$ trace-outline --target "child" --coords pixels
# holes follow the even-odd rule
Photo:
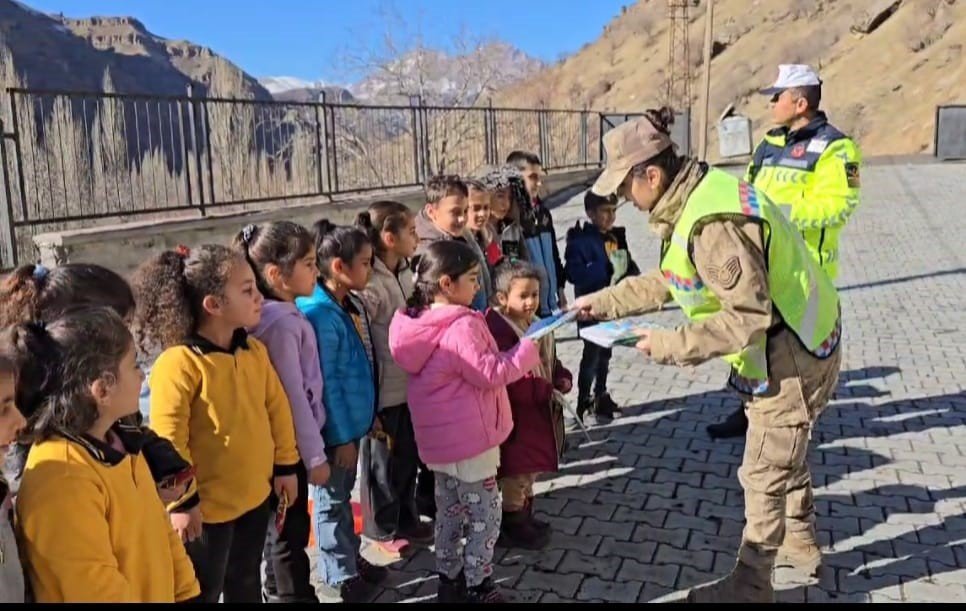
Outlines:
[[[476,241],[484,255],[490,270],[500,258],[499,246],[492,226],[490,222],[490,204],[492,195],[481,180],[471,178],[464,181],[468,189],[468,209],[466,227],[470,234]]]
[[[0,476],[0,553],[4,560],[0,565],[0,603],[23,603],[25,599],[25,584],[12,525],[12,494],[5,479]],[[17,370],[13,359],[0,352],[0,449],[4,454],[26,423],[15,402],[15,387]]]
[[[454,240],[462,242],[471,247],[481,264],[481,281],[479,290],[475,296],[472,304],[472,308],[482,313],[488,307],[491,296],[491,282],[489,272],[485,264],[486,258],[476,241],[471,236],[466,227],[468,190],[466,184],[456,175],[440,175],[430,178],[425,187],[425,198],[427,202],[416,218],[416,232],[419,239],[416,255],[417,259],[425,250],[428,245],[441,240]]]
[[[390,349],[396,362],[410,374],[408,396],[420,457],[436,474],[436,554],[439,577],[438,602],[505,602],[491,579],[493,549],[500,530],[501,512],[496,476],[500,458],[499,447],[513,427],[506,387],[539,363],[539,352],[535,344],[525,339],[509,351],[499,352],[481,314],[468,309],[477,291],[481,266],[474,251],[458,241],[441,241],[428,246],[418,265],[416,287],[408,310],[397,311],[390,326]],[[460,545],[465,530],[465,549]]]
[[[297,465],[298,497],[288,505],[281,532],[272,523],[268,528],[264,553],[266,564],[264,590],[266,599],[271,602],[318,602],[311,580],[310,565],[305,549],[309,544],[308,484],[323,486],[329,481],[330,472],[321,431],[326,421],[322,402],[323,384],[317,341],[311,325],[295,305],[295,298],[312,295],[318,273],[312,236],[306,228],[288,221],[279,221],[262,226],[248,225],[234,238],[233,247],[244,254],[255,272],[256,285],[265,299],[259,324],[252,331],[254,336],[264,343],[290,403],[300,461]],[[274,510],[279,510],[279,498],[273,494],[271,504]]]
[[[597,196],[588,190],[585,196],[585,210],[590,221],[582,226],[579,222],[568,231],[565,253],[567,278],[575,287],[575,298],[592,293],[617,283],[625,277],[639,274],[638,267],[631,257],[629,252],[624,228],[614,226],[616,218],[617,200],[616,194],[609,197]],[[612,421],[618,407],[607,391],[606,383],[612,351],[585,340],[578,377],[578,401],[577,414],[581,421],[588,410],[594,413],[598,421],[607,422]],[[590,393],[592,384],[594,388],[593,398]],[[577,323],[581,326],[594,323]]]
[[[507,387],[514,424],[512,434],[501,446],[499,481],[503,496],[503,513],[500,544],[527,549],[542,549],[549,541],[549,524],[533,518],[533,486],[539,474],[557,471],[565,436],[562,399],[557,393],[569,393],[572,383],[572,375],[556,357],[554,340],[552,334],[539,339],[541,361],[537,369]],[[524,262],[508,262],[498,267],[496,285],[498,308],[489,310],[486,316],[487,324],[500,350],[508,350],[517,344],[534,319],[540,299],[540,274],[531,264]]]
[[[490,195],[490,216],[489,227],[494,235],[492,244],[487,254],[488,261],[493,268],[504,258],[510,260],[527,260],[527,254],[524,244],[524,239],[520,223],[521,203],[527,200],[524,184],[520,173],[514,166],[505,165],[497,167],[486,166],[478,171],[479,180]]]
[[[546,283],[541,282],[541,302],[539,313],[541,317],[549,316],[555,309],[567,307],[564,295],[565,277],[564,268],[560,257],[554,225],[550,210],[544,206],[540,197],[540,190],[542,186],[542,164],[539,157],[532,153],[521,151],[514,151],[508,157],[506,162],[518,168],[523,178],[530,201],[530,206],[524,206],[520,220],[524,232],[526,248],[529,254],[529,260],[546,273]]]
[[[409,409],[406,403],[407,374],[393,361],[389,351],[389,324],[396,310],[404,307],[413,290],[413,276],[407,260],[414,254],[418,240],[415,231],[415,215],[403,204],[393,201],[380,201],[372,204],[366,212],[360,213],[356,223],[366,231],[375,251],[372,276],[366,288],[358,293],[365,306],[370,319],[374,348],[379,365],[378,416],[383,434],[366,436],[362,441],[361,482],[364,534],[389,558],[398,558],[407,552],[411,543],[429,544],[433,539],[432,527],[421,523],[416,505],[415,490],[419,462]]]
[[[271,513],[270,492],[297,502],[297,453],[290,404],[264,345],[245,331],[259,324],[263,298],[257,289],[253,270],[244,257],[225,246],[207,245],[196,249],[161,252],[140,269],[135,326],[142,344],[165,347],[152,368],[149,382],[151,427],[161,436],[171,440],[182,456],[197,468],[196,484],[169,507],[172,524],[186,546],[201,585],[201,600],[214,604],[224,592],[224,602],[261,602],[260,563]]]
[[[52,322],[71,309],[83,306],[103,306],[111,309],[127,322],[131,320],[136,309],[132,289],[122,277],[107,268],[90,264],[68,264],[52,269],[37,265],[21,266],[8,275],[0,286],[0,328],[33,321]],[[139,413],[122,420],[120,424],[131,435],[139,433],[143,436],[141,451],[158,485],[158,491],[166,502],[176,500],[184,491],[188,482],[178,483],[181,475],[188,472],[190,465],[181,458],[170,441],[162,438],[142,424]],[[19,376],[25,383],[18,386],[18,404],[28,419],[33,415],[35,400],[29,396],[42,380],[45,371],[34,362],[18,363]],[[16,493],[29,448],[29,444],[17,443],[10,449],[8,462],[11,492]]]
[[[383,568],[371,565],[359,556],[360,540],[356,534],[350,500],[357,474],[359,441],[379,424],[375,419],[377,373],[368,319],[363,304],[349,292],[365,289],[371,276],[373,250],[365,233],[357,228],[336,226],[325,220],[320,220],[313,227],[315,249],[320,276],[311,296],[296,299],[296,304],[310,322],[319,346],[324,384],[323,398],[326,420],[322,430],[331,476],[326,486],[311,486],[316,542],[321,552],[318,563],[318,569],[326,599],[341,596],[343,602],[363,602],[372,592],[371,584],[381,582],[388,572]]]
[[[179,538],[167,520],[148,468],[140,452],[140,435],[130,436],[115,422],[138,412],[137,399],[143,375],[137,365],[134,342],[121,317],[107,308],[76,309],[49,325],[21,324],[9,331],[9,340],[20,360],[30,360],[47,371],[42,383],[34,389],[38,409],[31,432],[33,440],[16,505],[18,530],[31,590],[37,602],[186,602],[199,596],[199,584]]]

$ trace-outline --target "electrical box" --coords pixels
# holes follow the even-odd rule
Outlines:
[[[750,155],[753,149],[751,120],[747,117],[735,115],[721,119],[718,124],[719,146],[720,157],[725,158]]]

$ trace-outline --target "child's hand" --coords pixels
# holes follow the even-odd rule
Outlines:
[[[181,498],[185,493],[190,482],[190,480],[180,484],[169,486],[163,486],[159,485],[157,489],[162,502],[166,505],[174,502]]]
[[[354,443],[348,443],[339,446],[335,449],[334,456],[334,461],[337,466],[343,469],[355,471],[357,464],[358,456],[358,452]]]
[[[298,497],[298,485],[297,476],[293,474],[291,475],[283,475],[274,477],[274,490],[277,497],[282,499],[283,493],[290,507]]]
[[[560,378],[557,383],[557,390],[564,394],[569,393],[572,389],[572,380],[568,378]]]
[[[187,543],[195,540],[201,536],[203,523],[200,504],[184,512],[173,512],[169,515],[172,526],[183,542]]]
[[[331,470],[328,463],[323,463],[311,469],[308,473],[308,482],[316,486],[323,486],[327,484],[331,476]]]
[[[383,432],[383,425],[380,418],[377,414],[374,419],[372,427],[371,432],[375,433],[379,433]]]

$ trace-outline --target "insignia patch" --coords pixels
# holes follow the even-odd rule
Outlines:
[[[806,147],[804,143],[797,143],[792,149],[790,153],[792,157],[797,159],[803,157],[806,152]]]
[[[822,153],[827,148],[828,144],[827,140],[815,138],[810,141],[807,147],[807,152],[816,153]]]
[[[854,162],[847,162],[845,165],[845,169],[848,186],[851,188],[856,188],[860,187],[860,181],[859,164]]]
[[[727,290],[734,288],[741,276],[742,270],[738,256],[732,256],[726,260],[722,266],[708,265],[707,268],[708,280]]]

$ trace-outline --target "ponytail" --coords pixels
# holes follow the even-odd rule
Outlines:
[[[320,276],[327,279],[331,277],[332,271],[332,262],[337,258],[349,265],[361,251],[362,253],[364,247],[371,244],[370,238],[365,230],[357,226],[338,226],[325,219],[321,219],[313,224],[313,235]]]
[[[0,284],[0,328],[24,322],[56,319],[69,309],[81,306],[102,306],[109,307],[125,319],[134,311],[134,297],[129,285],[120,275],[102,266],[77,263],[49,269],[41,265],[24,265],[11,272]]]
[[[683,166],[685,158],[677,153],[675,144],[671,143],[657,155],[634,166],[630,172],[632,176],[640,176],[644,175],[647,167],[654,166],[661,168],[665,175],[666,187],[675,178]],[[674,122],[674,110],[667,106],[656,109],[649,109],[644,112],[646,119],[662,134],[670,139],[670,127]]]
[[[278,299],[265,274],[265,267],[270,264],[277,265],[285,275],[291,274],[297,262],[311,253],[313,249],[312,237],[308,230],[299,224],[288,221],[278,221],[262,226],[251,224],[245,226],[235,237],[231,246],[245,258],[255,273],[257,288],[265,298]]]
[[[158,254],[141,265],[135,273],[132,283],[136,297],[137,306],[132,326],[138,346],[142,350],[152,352],[177,344],[196,331],[204,315],[203,302],[206,296],[222,296],[234,266],[246,258],[241,252],[219,245],[204,245],[194,250],[182,247]]]
[[[387,231],[396,236],[400,235],[406,228],[410,220],[413,216],[413,212],[405,205],[400,202],[391,200],[380,200],[371,204],[367,210],[358,214],[356,220],[356,226],[365,231],[373,247],[377,254],[384,253],[387,248],[381,237],[383,232]]]

